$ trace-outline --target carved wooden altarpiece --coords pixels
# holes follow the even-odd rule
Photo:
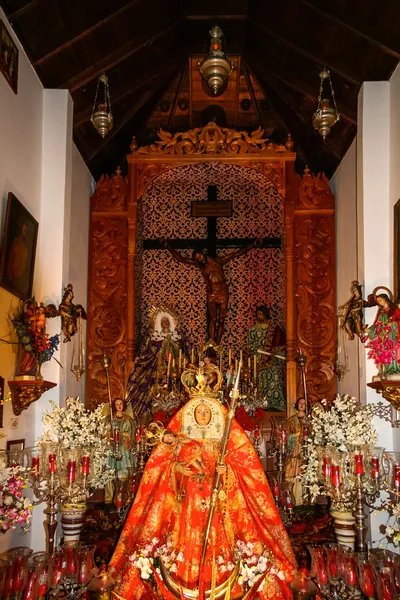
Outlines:
[[[136,262],[139,204],[148,185],[166,170],[185,165],[216,162],[255,169],[272,183],[284,199],[285,219],[286,317],[286,383],[289,412],[296,399],[302,392],[296,359],[299,349],[307,356],[306,374],[311,402],[324,398],[332,399],[337,389],[334,371],[336,336],[335,281],[335,216],[334,199],[326,178],[312,176],[307,169],[302,178],[295,173],[293,143],[289,136],[286,146],[271,144],[260,129],[250,134],[224,128],[211,123],[204,127],[173,135],[162,131],[154,145],[138,148],[134,138],[128,158],[129,171],[128,178],[123,178],[119,169],[113,177],[102,176],[91,200],[88,302],[87,367],[87,405],[92,407],[107,399],[106,375],[100,361],[104,351],[112,359],[112,368],[110,373],[112,396],[121,396],[133,363],[135,346]]]

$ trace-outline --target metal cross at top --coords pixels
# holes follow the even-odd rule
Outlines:
[[[207,200],[201,201],[192,201],[191,205],[193,218],[207,218],[207,238],[195,239],[176,239],[168,240],[169,245],[175,249],[190,249],[207,250],[208,257],[217,257],[217,249],[230,248],[230,249],[247,247],[253,240],[253,238],[229,238],[217,239],[217,218],[223,217],[228,218],[232,216],[233,212],[231,201],[218,201],[217,196],[218,189],[216,185],[209,185],[207,189]],[[259,247],[264,248],[282,248],[282,240],[278,237],[272,237],[270,238],[264,238]],[[161,242],[155,239],[145,239],[143,246],[145,250],[166,248]]]

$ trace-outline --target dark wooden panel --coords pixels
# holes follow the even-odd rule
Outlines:
[[[249,17],[252,22],[260,24],[267,28],[269,34],[297,48],[300,55],[305,54],[314,60],[320,67],[328,66],[343,78],[348,78],[351,82],[359,85],[366,80],[375,80],[386,79],[398,61],[378,46],[352,30],[346,30],[339,24],[333,23],[322,14],[317,12],[310,7],[296,0],[287,0],[266,5],[263,0],[256,0],[252,3]]]
[[[246,15],[248,6],[248,0],[182,0],[182,10],[185,15],[192,16],[196,16],[213,15],[214,19],[220,16],[226,17],[228,15],[234,17]]]
[[[254,62],[258,59],[261,67],[265,66],[270,71],[289,83],[296,89],[307,95],[317,98],[319,89],[319,74],[321,66],[297,52],[291,47],[271,36],[257,36],[258,26],[250,26],[249,39],[247,47],[246,56],[252,55],[251,65],[254,71]],[[356,122],[357,100],[359,87],[336,75],[332,79],[339,111],[347,115]]]
[[[203,19],[190,19],[185,22],[185,46],[188,54],[207,53],[209,48],[209,30],[217,23],[215,18],[210,19],[205,18]],[[218,18],[218,22],[224,33],[226,51],[228,54],[241,54],[245,48],[247,28],[247,21],[240,19],[230,19]]]
[[[97,29],[87,38],[80,40],[60,53],[51,57],[45,62],[37,65],[37,72],[48,87],[63,87],[73,89],[87,79],[87,71],[100,72],[110,64],[149,41],[177,22],[177,14],[174,8],[176,4],[176,0],[159,0],[151,2],[147,0],[142,0],[133,5],[130,10],[121,14],[115,19]],[[137,27],[137,22],[143,22],[143,26]]]
[[[383,46],[388,52],[393,51],[399,59],[400,53],[400,33],[399,4],[398,0],[334,0],[307,0],[302,3],[315,7],[319,13],[324,12],[343,24],[347,25],[356,31]],[[364,62],[364,57],[360,57],[360,61]]]

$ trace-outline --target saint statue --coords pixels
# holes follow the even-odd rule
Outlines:
[[[400,309],[393,300],[393,297],[389,289],[390,297],[387,293],[376,294],[375,291],[383,288],[375,288],[373,295],[378,306],[378,310],[375,317],[374,323],[369,327],[365,327],[365,332],[367,339],[366,348],[368,348],[368,358],[373,358],[380,372],[381,379],[390,378],[400,379]]]
[[[112,417],[111,414],[107,421],[108,427],[108,437],[110,441],[111,450],[109,460],[109,466],[115,470],[117,479],[121,481],[126,480],[130,476],[135,465],[133,452],[135,447],[136,433],[136,426],[134,420],[126,414],[127,404],[122,398],[116,398],[112,403]],[[112,496],[111,490],[106,488],[106,501],[111,502]]]
[[[187,258],[183,256],[176,250],[170,246],[166,240],[162,239],[161,241],[169,251],[174,259],[179,262],[184,264],[193,266],[199,269],[206,283],[207,299],[207,303],[209,314],[209,326],[208,337],[218,345],[220,344],[224,331],[224,324],[228,308],[229,300],[229,288],[226,281],[223,267],[232,260],[247,253],[261,243],[257,240],[245,248],[239,249],[232,252],[225,256],[210,257],[204,252],[198,250],[194,250],[191,258]]]
[[[142,343],[136,356],[132,370],[128,380],[127,389],[127,401],[131,403],[134,416],[138,416],[143,410],[151,408],[153,391],[157,388],[164,386],[178,364],[180,353],[183,348],[183,340],[178,330],[179,326],[179,318],[171,307],[160,306],[151,308],[150,313],[149,325],[144,335]],[[160,393],[159,389],[156,394]]]
[[[161,428],[157,436],[158,441],[146,465],[140,486],[110,564],[111,575],[116,578],[115,597],[131,600],[160,597],[166,600],[194,597],[240,598],[251,586],[261,600],[272,598],[280,600],[292,598],[287,583],[291,581],[296,564],[290,543],[268,485],[266,477],[256,451],[245,433],[233,418],[224,461],[220,461],[220,453],[229,411],[217,400],[222,377],[215,367],[208,365],[197,372],[188,370],[182,374],[182,382],[189,395],[189,400],[170,421],[167,431]],[[206,379],[208,369],[216,370],[218,383],[209,392]],[[216,511],[210,509],[216,472],[222,477],[222,483],[215,494]],[[205,541],[205,531],[211,514],[209,534]],[[195,378],[199,381],[195,387],[186,385]]]
[[[256,323],[248,330],[247,337],[247,342],[249,353],[253,355],[257,355],[258,371],[258,386],[260,393],[268,402],[268,410],[273,410],[282,411],[286,410],[285,389],[285,364],[284,360],[263,354],[257,354],[259,349],[280,356],[284,356],[286,339],[284,331],[278,325],[274,323],[270,317],[270,310],[266,305],[257,306],[256,313]]]
[[[58,313],[61,318],[61,324],[64,337],[64,343],[71,341],[71,337],[77,333],[78,329],[78,318],[87,319],[87,315],[85,310],[82,305],[73,303],[74,295],[72,284],[68,284],[64,289],[64,293],[60,304],[58,308]]]
[[[304,443],[304,433],[306,425],[306,402],[305,398],[301,397],[295,403],[296,414],[291,417],[287,420],[286,430],[288,435],[287,440],[288,458],[285,467],[285,479],[292,487],[292,494],[295,500],[296,505],[303,504],[303,492],[300,478],[302,462],[301,458],[302,452],[302,447]]]

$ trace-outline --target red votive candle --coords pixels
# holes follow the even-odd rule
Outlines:
[[[39,457],[32,457],[31,466],[32,472],[32,476],[35,478],[37,478],[39,471],[40,460]]]
[[[379,477],[379,458],[377,457],[371,457],[372,473],[372,477],[376,479],[380,478]]]
[[[287,436],[286,430],[284,429],[282,429],[280,433],[281,442],[284,446],[286,444]]]
[[[13,567],[12,590],[13,592],[17,593],[21,591],[23,586],[24,578],[24,561],[23,557],[18,557],[14,560]]]
[[[75,547],[68,547],[66,550],[66,571],[67,575],[73,575],[76,573],[77,569],[76,559],[75,554]]]
[[[358,475],[363,475],[364,473],[363,461],[363,457],[361,454],[357,454],[354,458],[355,458],[355,474]]]
[[[61,581],[62,571],[63,571],[62,566],[62,561],[61,556],[58,555],[53,558],[52,577],[52,584],[53,586],[57,586]]]
[[[49,457],[49,463],[50,473],[55,473],[57,472],[56,455],[57,454],[50,454]]]
[[[76,476],[76,461],[68,461],[67,470],[67,474],[68,482],[71,483],[75,482]]]
[[[258,426],[256,426],[253,433],[254,439],[256,440],[260,439],[260,431]]]
[[[396,464],[394,466],[394,486],[398,488],[400,487],[400,465]]]
[[[357,572],[356,563],[354,558],[349,558],[347,561],[347,581],[348,585],[354,586],[357,585]]]
[[[114,431],[114,442],[119,442],[120,440],[120,432],[119,428],[115,428]]]
[[[136,431],[136,441],[138,444],[141,440],[141,427],[138,427]]]
[[[38,596],[41,597],[46,595],[48,590],[47,579],[48,581],[48,567],[46,566],[40,574],[39,576],[38,583]]]
[[[82,459],[82,474],[85,476],[89,475],[90,465],[90,456],[83,456]]]
[[[328,579],[327,560],[324,554],[322,549],[316,552],[318,552],[317,567],[317,576],[318,582],[322,585],[327,585],[328,583]]]
[[[27,585],[26,586],[23,597],[23,600],[35,600],[36,596],[35,591],[37,576],[35,571],[31,571],[28,575]]]
[[[293,505],[292,500],[290,496],[287,496],[287,498],[286,505],[288,509],[292,509],[293,507]]]
[[[329,478],[331,475],[331,465],[327,458],[325,456],[323,459],[323,473],[326,478]]]
[[[280,493],[278,482],[275,480],[274,479],[273,493],[275,497],[279,497]]]
[[[374,598],[375,594],[375,590],[373,573],[371,565],[367,564],[363,564],[363,587],[362,592],[369,598]]]
[[[331,474],[332,485],[335,487],[340,487],[340,470],[338,465],[332,465],[331,470],[332,476]]]

